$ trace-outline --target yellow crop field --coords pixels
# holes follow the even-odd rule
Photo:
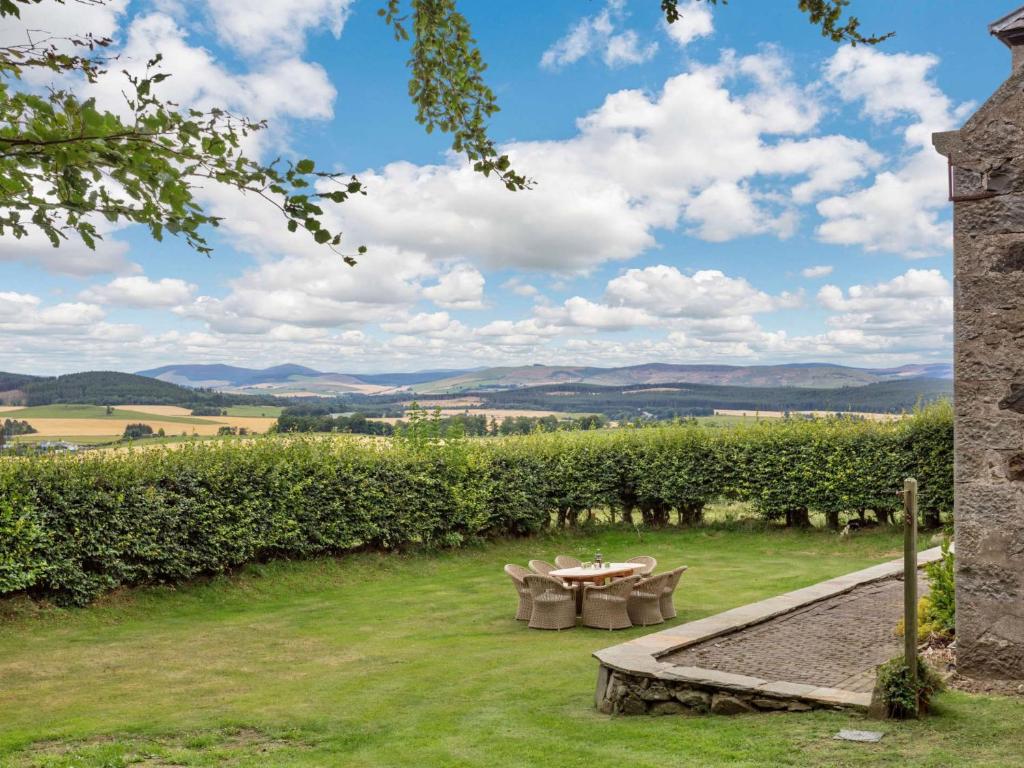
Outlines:
[[[113,439],[121,436],[126,426],[133,423],[139,423],[139,420],[72,418],[32,418],[28,421],[37,431],[33,437],[40,437],[109,436]],[[159,415],[143,421],[156,432],[163,429],[167,435],[193,434],[204,435],[216,435],[221,426],[243,427],[254,433],[265,433],[277,420],[272,418],[222,416],[218,417],[195,417],[203,423],[184,424],[179,422],[160,421]]]
[[[187,416],[191,415],[191,409],[179,406],[167,405],[145,405],[125,404],[116,406],[117,408],[156,415],[169,416]]]

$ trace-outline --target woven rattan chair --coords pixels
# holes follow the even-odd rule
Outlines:
[[[590,627],[611,630],[628,628],[632,626],[628,611],[628,600],[634,585],[641,578],[635,575],[610,582],[602,586],[586,585],[583,592],[582,623]]]
[[[660,601],[667,581],[671,577],[671,573],[666,573],[641,579],[635,583],[629,597],[627,609],[630,620],[635,625],[645,626],[662,623],[664,619],[660,609]]]
[[[537,574],[528,574],[522,578],[531,594],[532,610],[528,627],[532,628],[560,630],[574,627],[576,619],[576,604],[575,591],[554,578]]]
[[[574,557],[561,555],[555,557],[555,563],[559,569],[579,567],[582,565],[582,561]]]
[[[638,563],[643,565],[643,568],[636,573],[642,577],[646,577],[651,575],[657,566],[657,561],[655,558],[648,556],[637,556],[626,561],[629,563]]]
[[[515,586],[519,599],[518,607],[516,615],[516,620],[527,621],[530,619],[532,608],[532,597],[529,590],[522,579],[526,576],[530,575],[530,571],[524,567],[514,564],[507,564],[504,568],[505,573],[511,578]]]
[[[534,559],[528,562],[529,569],[535,573],[546,576],[550,574],[551,571],[559,569],[555,565],[543,560]]]
[[[669,572],[670,578],[666,580],[665,586],[661,595],[659,604],[661,613],[664,619],[671,619],[676,617],[677,613],[674,605],[673,598],[674,593],[680,581],[682,574],[687,570],[687,566],[681,566]]]

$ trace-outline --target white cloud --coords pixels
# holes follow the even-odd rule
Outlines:
[[[688,277],[672,266],[659,265],[642,269],[632,269],[609,282],[606,291],[606,300],[610,303],[642,309],[658,317],[712,318],[762,313],[799,305],[801,296],[789,294],[773,296],[754,288],[746,279],[730,277],[717,270],[701,270]]]
[[[511,278],[502,283],[501,288],[520,296],[529,297],[538,295],[539,291],[534,285],[524,282],[519,278]]]
[[[830,275],[834,271],[834,267],[830,265],[819,265],[805,268],[801,270],[801,275],[806,278],[817,278]]]
[[[466,266],[459,266],[441,277],[436,285],[423,289],[423,295],[440,307],[448,309],[483,309],[483,293],[485,282],[484,276],[476,269]]]
[[[675,44],[683,48],[696,39],[709,36],[713,33],[713,17],[710,5],[706,0],[691,0],[679,8],[680,18],[672,24],[665,24],[666,31]]]
[[[304,48],[306,37],[310,32],[326,28],[336,38],[340,37],[353,0],[276,0],[272,3],[244,3],[233,0],[206,0],[214,28],[222,41],[247,56],[272,55],[293,55]]]
[[[198,287],[177,278],[165,278],[154,281],[143,275],[128,277],[120,277],[103,286],[94,286],[80,293],[80,299],[97,304],[108,304],[138,308],[175,306],[187,302]]]
[[[614,67],[643,63],[653,57],[658,47],[656,42],[643,44],[634,29],[616,33],[616,29],[625,19],[624,0],[609,0],[597,16],[584,18],[571,27],[567,34],[543,53],[540,63],[543,68],[557,69],[576,62],[593,52],[600,52],[602,59],[607,66]]]
[[[879,157],[865,143],[842,136],[799,136],[816,128],[824,110],[812,92],[795,84],[787,62],[772,49],[745,58],[726,53],[715,67],[698,67],[669,79],[657,95],[630,89],[610,94],[599,108],[579,120],[577,135],[562,141],[515,142],[505,146],[517,169],[538,180],[535,189],[514,194],[473,172],[460,158],[443,165],[416,165],[404,161],[359,173],[371,194],[345,204],[342,228],[353,242],[384,243],[407,250],[425,250],[433,259],[470,259],[479,266],[569,272],[585,270],[606,261],[628,259],[655,245],[655,231],[689,221],[695,235],[716,241],[766,232],[786,237],[797,225],[795,206],[844,189],[849,182],[866,173]]]
[[[886,282],[869,285],[853,285],[845,293],[835,285],[822,286],[818,294],[818,302],[827,309],[839,313],[829,318],[829,325],[840,330],[885,335],[894,341],[901,340],[905,342],[911,337],[928,340],[927,345],[948,347],[951,343],[953,304],[953,292],[951,283],[936,269],[926,270],[910,269],[906,273]]]
[[[6,233],[0,238],[0,262],[20,262],[38,267],[50,273],[77,276],[84,276],[108,273],[131,273],[140,271],[139,265],[127,261],[129,245],[112,237],[109,233],[101,240],[97,240],[95,250],[89,250],[73,232],[56,249],[41,232],[31,228],[25,237],[17,240]]]
[[[186,30],[171,17],[161,12],[134,17],[126,30],[124,45],[118,50],[119,66],[110,70],[96,85],[85,88],[87,94],[95,97],[104,108],[123,113],[126,107],[122,91],[127,87],[121,69],[137,74],[144,72],[146,62],[158,52],[164,55],[166,70],[171,76],[153,88],[160,97],[182,105],[207,110],[215,107],[235,109],[253,118],[289,117],[311,119],[327,119],[332,117],[336,92],[320,64],[303,61],[295,56],[260,61],[261,68],[240,74],[231,72],[207,49],[190,45]]]
[[[840,48],[829,61],[825,70],[826,79],[845,102],[861,103],[864,115],[875,123],[884,124],[907,118],[911,120],[903,135],[905,147],[910,154],[900,165],[877,174],[871,185],[846,195],[838,195],[819,202],[817,210],[827,220],[818,227],[818,235],[825,242],[843,245],[859,245],[868,251],[885,251],[913,258],[931,256],[948,250],[951,244],[951,225],[947,215],[945,161],[929,144],[932,132],[952,129],[963,118],[970,104],[955,106],[933,81],[931,72],[939,60],[933,55],[889,54],[864,46]]]
[[[623,330],[640,326],[648,326],[654,323],[654,318],[643,310],[624,306],[612,306],[596,303],[583,297],[578,296],[566,300],[560,308],[554,309],[538,308],[537,313],[539,317],[564,326],[572,326],[608,330]]]

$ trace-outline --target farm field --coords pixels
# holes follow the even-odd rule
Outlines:
[[[594,650],[654,631],[644,627],[615,633],[578,628],[559,633],[535,631],[512,619],[516,597],[501,565],[564,553],[586,558],[598,549],[612,557],[650,553],[664,566],[690,565],[676,598],[684,622],[898,556],[901,537],[892,529],[849,537],[750,526],[708,527],[636,532],[619,528],[495,543],[429,555],[374,554],[254,565],[234,575],[182,586],[121,591],[86,609],[41,608],[19,600],[0,602],[0,763],[7,768],[96,768],[151,765],[317,768],[321,766],[583,766],[618,764],[647,768],[702,766],[1020,766],[1019,737],[1024,701],[951,692],[939,695],[933,715],[919,722],[872,722],[855,715],[822,712],[726,717],[607,717],[593,709]],[[886,733],[881,744],[850,744],[832,739],[837,730],[869,728]]]
[[[0,417],[27,421],[38,431],[30,435],[13,438],[14,442],[44,439],[59,439],[77,442],[104,442],[100,438],[111,440],[119,438],[130,423],[146,423],[156,432],[162,429],[169,436],[182,434],[207,436],[216,435],[221,426],[240,427],[254,433],[264,433],[276,422],[276,417],[237,415],[202,417],[189,415],[188,409],[175,406],[153,406],[141,405],[115,406],[112,414],[107,416],[105,406],[68,404],[11,408],[0,413]]]

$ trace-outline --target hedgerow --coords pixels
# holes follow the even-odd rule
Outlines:
[[[80,605],[119,585],[172,582],[224,571],[250,561],[279,557],[307,557],[364,548],[453,547],[478,538],[529,535],[551,525],[570,526],[602,520],[667,525],[674,510],[680,524],[698,524],[706,504],[719,498],[747,501],[767,519],[806,525],[812,512],[822,512],[830,525],[871,513],[884,522],[898,509],[903,476],[918,476],[922,506],[932,516],[952,511],[952,420],[949,405],[938,405],[895,425],[843,420],[765,422],[748,428],[714,429],[689,425],[471,440],[268,437],[240,443],[191,444],[175,449],[63,456],[11,457],[0,461],[0,594],[18,591]]]

